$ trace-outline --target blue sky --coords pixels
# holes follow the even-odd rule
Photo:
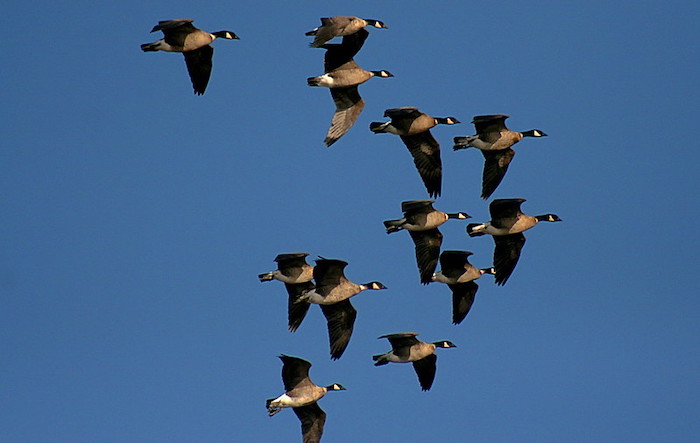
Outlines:
[[[320,401],[328,415],[324,441],[691,441],[700,433],[697,264],[699,76],[697,2],[505,2],[371,2],[271,2],[264,9],[259,2],[97,2],[16,2],[6,5],[1,127],[0,324],[0,441],[30,441],[298,441],[300,423],[290,410],[268,419],[263,401],[282,392],[280,352],[312,360],[311,378],[320,384],[341,383],[347,388]],[[528,214],[556,213],[565,221],[529,230],[520,263],[504,288],[483,277],[473,310],[460,326],[451,326],[449,289],[442,285],[420,286],[410,237],[401,233],[386,236],[381,221],[399,216],[401,200],[428,198],[407,151],[396,136],[370,134],[368,124],[382,119],[384,108],[413,105],[435,116],[456,116],[463,124],[432,130],[443,149],[443,195],[434,206],[449,212],[466,211],[477,221],[488,220],[487,202],[479,200],[482,158],[475,150],[452,152],[451,137],[473,134],[472,116],[505,112],[511,130],[543,129],[550,137],[523,141],[495,198],[523,197]],[[273,269],[275,254],[296,251],[349,261],[346,276],[358,282],[381,280],[390,290],[362,293],[352,301],[359,312],[352,341],[340,361],[330,362],[324,318],[315,306],[295,335],[286,330],[286,295],[280,282],[260,284],[255,275]],[[368,104],[353,129],[328,150],[322,143],[334,108],[328,90],[307,87],[305,78],[323,73],[323,50],[309,49],[304,33],[332,14],[382,19],[391,29],[374,29],[356,60],[364,69],[392,71],[394,78],[369,81],[359,89]],[[233,30],[242,40],[215,42],[214,71],[205,96],[194,96],[180,54],[142,53],[138,45],[161,38],[148,32],[158,20],[191,17],[203,30]],[[388,350],[381,334],[416,330],[425,341],[449,339],[459,347],[439,350],[437,378],[431,392],[422,393],[410,365],[372,366],[371,355]],[[491,265],[492,239],[467,237],[461,220],[444,225],[443,249],[473,250],[472,264]]]

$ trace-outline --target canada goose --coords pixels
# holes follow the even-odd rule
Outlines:
[[[310,254],[306,253],[285,253],[276,255],[274,260],[278,265],[279,269],[258,275],[261,282],[274,280],[278,280],[287,283],[294,284],[308,282],[313,278],[313,266],[309,265],[304,258]]]
[[[337,36],[346,36],[357,32],[367,26],[373,26],[377,28],[388,28],[384,23],[378,20],[370,19],[361,19],[357,17],[349,16],[334,16],[336,17],[321,18],[321,26],[305,33],[308,36],[315,36],[314,40],[309,47],[320,47],[328,41]]]
[[[522,232],[531,228],[541,221],[554,222],[562,221],[556,214],[549,214],[530,216],[521,213],[520,205],[527,200],[520,198],[514,199],[497,199],[492,201],[489,206],[491,221],[480,224],[469,224],[466,229],[469,237],[480,236],[486,234],[492,235],[495,243],[494,257],[495,283],[499,285],[504,285],[512,273],[518,261],[521,250],[526,240]]]
[[[313,274],[316,285],[315,289],[304,292],[295,303],[310,303],[319,304],[322,311],[327,320],[331,357],[334,361],[339,359],[345,351],[351,337],[357,313],[349,299],[364,290],[376,290],[387,289],[382,283],[376,281],[364,284],[357,284],[350,281],[344,276],[344,269],[348,263],[341,260],[319,258],[316,262]]]
[[[308,374],[311,363],[300,358],[284,355],[278,357],[283,361],[282,376],[285,393],[274,399],[265,400],[270,418],[283,408],[291,407],[301,422],[302,437],[304,443],[315,443],[320,441],[323,431],[326,418],[325,412],[318,406],[317,401],[330,391],[346,390],[343,386],[337,383],[324,387],[318,386],[311,381]]]
[[[430,283],[438,261],[443,236],[437,228],[449,219],[466,219],[471,217],[464,212],[452,213],[445,213],[436,209],[432,206],[433,200],[402,201],[401,207],[405,217],[397,220],[387,220],[383,222],[388,234],[404,229],[408,230],[415,245],[415,255],[421,278],[421,283],[426,284]]]
[[[441,194],[442,169],[439,144],[431,134],[430,129],[438,124],[446,124],[450,125],[460,123],[455,117],[435,118],[421,112],[416,107],[404,107],[385,110],[384,116],[391,118],[391,121],[383,123],[379,122],[370,123],[370,130],[375,133],[390,133],[399,135],[413,157],[415,165],[430,196],[435,198]]]
[[[392,346],[392,350],[384,354],[379,354],[372,357],[375,362],[374,365],[379,366],[388,364],[389,362],[402,363],[412,362],[420,384],[423,391],[428,391],[431,387],[435,377],[437,356],[435,353],[436,348],[448,348],[457,347],[452,342],[445,340],[432,343],[426,343],[417,339],[418,333],[412,332],[382,335],[378,338],[387,338]]]
[[[177,19],[173,20],[160,21],[150,32],[163,31],[164,38],[152,43],[142,44],[141,48],[144,52],[161,51],[183,53],[195,95],[203,95],[210,78],[212,67],[213,48],[210,44],[217,38],[234,39],[240,39],[237,35],[230,31],[218,31],[211,34],[192,26],[193,19]]]
[[[536,129],[523,132],[510,131],[504,124],[509,115],[483,115],[474,117],[472,122],[475,126],[477,134],[472,136],[454,138],[454,150],[465,149],[473,146],[481,151],[485,159],[482,182],[482,191],[481,198],[486,199],[491,196],[502,180],[506,173],[509,165],[516,152],[510,148],[524,137],[539,137],[548,136],[543,131]]]
[[[474,281],[487,273],[494,274],[496,269],[492,268],[479,269],[470,264],[468,258],[473,253],[469,251],[443,251],[440,256],[441,271],[433,275],[433,281],[447,284],[452,292],[453,309],[452,310],[453,324],[460,324],[469,312],[473,304],[478,287],[478,284]]]
[[[282,281],[285,285],[288,295],[288,321],[289,329],[292,333],[299,327],[305,316],[309,307],[309,303],[297,303],[296,301],[303,292],[313,289],[314,285],[311,281],[313,277],[313,267],[306,262],[305,257],[309,255],[308,253],[286,253],[277,255],[274,260],[278,265],[279,269],[258,275],[261,282],[276,280]]]
[[[343,38],[343,43],[339,45],[335,44],[327,44],[322,46],[327,50],[324,65],[325,74],[317,77],[311,77],[307,79],[307,85],[328,87],[335,104],[336,108],[330,127],[324,140],[325,146],[330,146],[334,143],[352,127],[366,104],[358,93],[358,86],[375,76],[380,78],[393,77],[391,73],[385,70],[377,71],[367,71],[361,68],[352,58],[363,44],[362,36],[366,37],[367,31],[363,29],[361,31]]]

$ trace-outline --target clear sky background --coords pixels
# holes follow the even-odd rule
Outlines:
[[[700,63],[697,1],[469,2],[434,2],[184,2],[9,2],[3,9],[3,30],[0,265],[0,440],[9,442],[206,441],[260,442],[300,440],[299,421],[290,410],[268,419],[263,402],[282,393],[279,353],[295,355],[312,361],[311,378],[319,384],[342,383],[348,390],[327,395],[319,404],[328,413],[324,442],[451,441],[500,442],[525,441],[692,441],[700,434],[698,247],[698,123]],[[372,135],[367,126],[388,108],[413,105],[435,116],[454,116],[463,123],[432,130],[443,148],[443,195],[434,206],[447,212],[466,211],[477,221],[488,221],[488,203],[479,199],[482,157],[476,150],[452,152],[452,136],[473,134],[472,116],[505,112],[511,130],[543,129],[550,137],[524,140],[495,198],[523,197],[525,213],[557,213],[565,222],[540,225],[528,232],[520,263],[505,288],[484,277],[472,312],[460,326],[451,325],[449,289],[443,285],[420,286],[409,234],[385,234],[381,220],[400,217],[400,201],[428,198],[407,150],[396,135]],[[349,261],[346,276],[357,282],[381,280],[390,290],[362,293],[352,300],[359,313],[351,343],[340,361],[329,361],[325,319],[314,306],[296,334],[286,329],[286,294],[280,282],[260,284],[256,275],[274,268],[275,254],[296,251]],[[364,69],[392,71],[394,78],[370,80],[359,89],[368,104],[353,129],[328,150],[322,143],[334,109],[328,90],[307,87],[305,79],[323,72],[323,49],[310,49],[304,33],[332,14],[382,19],[391,29],[374,29],[356,60]],[[159,20],[191,16],[202,30],[234,30],[242,40],[215,42],[214,71],[205,96],[194,96],[181,54],[141,53],[139,45],[162,37],[148,32]],[[431,392],[421,392],[410,364],[373,368],[370,356],[389,349],[381,334],[416,330],[425,341],[449,339],[459,347],[439,350],[437,378]],[[489,237],[468,238],[461,220],[445,224],[443,249],[473,250],[472,264],[491,266],[493,243]]]

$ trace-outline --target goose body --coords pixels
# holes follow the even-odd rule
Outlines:
[[[479,224],[469,224],[466,229],[470,237],[479,236],[487,234],[492,235],[495,243],[494,256],[495,280],[496,284],[504,285],[512,273],[519,259],[522,248],[526,240],[522,233],[542,221],[553,222],[562,221],[556,214],[549,214],[530,216],[521,212],[520,205],[527,200],[520,198],[514,199],[494,199],[489,206],[491,221]]]
[[[443,251],[440,258],[441,271],[434,274],[432,280],[436,282],[447,284],[452,293],[452,312],[453,324],[457,324],[461,323],[469,312],[474,302],[476,293],[478,289],[478,284],[474,281],[487,273],[494,274],[496,269],[492,268],[479,269],[470,264],[468,258],[473,253],[469,251]]]
[[[305,33],[308,36],[314,36],[314,41],[309,45],[312,47],[321,47],[323,44],[337,36],[347,36],[355,33],[361,30],[367,26],[373,26],[377,28],[388,28],[383,22],[373,19],[363,19],[352,16],[335,16],[331,17],[321,18],[321,26]]]
[[[452,213],[446,213],[438,210],[433,207],[434,200],[414,200],[402,202],[401,206],[404,217],[396,220],[387,220],[383,222],[388,234],[401,230],[418,231],[430,230],[438,227],[450,219],[466,219],[471,217],[464,212]]]
[[[472,122],[475,126],[477,134],[472,136],[454,138],[454,150],[465,149],[473,146],[481,151],[485,159],[482,180],[482,191],[481,196],[484,200],[490,197],[503,179],[516,152],[511,147],[526,137],[539,137],[548,136],[542,131],[537,129],[521,132],[509,130],[504,123],[509,115],[483,115],[474,117]]]
[[[331,305],[348,299],[365,290],[372,289],[372,290],[387,289],[382,283],[374,281],[369,283],[359,284],[353,282],[347,279],[344,274],[344,269],[348,263],[342,260],[328,259],[318,259],[314,268],[313,275],[316,285],[315,289],[304,294],[302,299],[311,303],[323,305]]]
[[[431,283],[440,253],[440,249],[443,237],[438,227],[450,219],[466,219],[471,217],[464,212],[452,213],[445,213],[436,209],[432,206],[433,200],[402,201],[403,218],[395,220],[387,220],[383,222],[388,234],[402,230],[408,230],[415,246],[416,261],[420,274],[421,283],[426,284]]]
[[[394,76],[387,70],[375,71],[367,71],[361,68],[352,58],[359,50],[368,34],[366,30],[362,29],[351,35],[343,37],[343,44],[327,44],[322,46],[327,50],[324,63],[325,75],[307,78],[308,86],[315,86],[328,87],[336,107],[330,127],[324,140],[325,146],[330,146],[334,143],[352,127],[366,104],[359,94],[358,86],[373,77],[387,78]]]
[[[285,355],[278,356],[283,361],[282,376],[285,392],[276,398],[266,400],[269,417],[273,416],[284,408],[292,408],[301,422],[302,435],[304,443],[311,443],[320,442],[326,418],[325,412],[318,406],[317,401],[330,391],[345,390],[343,386],[337,383],[324,387],[318,386],[311,381],[308,374],[311,363],[302,359]]]
[[[177,19],[173,20],[160,21],[150,32],[163,31],[164,38],[155,42],[141,45],[141,49],[145,52],[163,51],[168,52],[178,52],[183,53],[195,94],[200,95],[204,94],[210,78],[212,68],[213,48],[210,44],[217,38],[232,39],[238,39],[235,33],[228,31],[219,31],[210,33],[194,27],[192,19]]]
[[[310,254],[306,253],[286,253],[277,255],[274,260],[278,265],[278,269],[262,274],[257,275],[261,282],[274,280],[278,280],[285,283],[294,284],[309,282],[313,277],[313,266],[309,265],[304,258]]]
[[[313,267],[307,263],[305,258],[310,254],[307,253],[286,253],[277,255],[274,260],[278,265],[278,269],[257,276],[261,282],[276,280],[283,282],[288,295],[288,326],[290,331],[293,332],[300,326],[308,311],[309,307],[309,303],[298,303],[297,301],[303,293],[314,288],[314,284],[311,281],[313,277]]]
[[[388,364],[389,362],[400,363],[406,363],[411,362],[418,377],[422,390],[426,391],[431,388],[435,377],[437,356],[435,353],[436,347],[447,348],[456,347],[452,342],[445,340],[432,343],[428,343],[421,341],[416,338],[418,334],[414,332],[407,332],[403,333],[391,334],[380,336],[379,338],[387,338],[391,344],[392,348],[389,352],[372,356],[375,366],[380,366]]]
[[[413,157],[414,163],[430,196],[435,198],[441,194],[442,168],[439,144],[429,130],[439,124],[453,125],[460,122],[454,117],[437,118],[421,112],[416,107],[404,107],[385,110],[384,116],[390,118],[390,122],[374,122],[370,124],[370,130],[374,133],[390,133],[399,135]]]
[[[376,290],[387,289],[382,283],[376,281],[364,284],[357,284],[348,280],[344,274],[344,269],[348,263],[341,260],[327,259],[318,259],[314,271],[315,288],[306,291],[296,299],[295,304],[318,304],[326,318],[330,345],[331,358],[335,360],[341,357],[348,345],[353,331],[357,312],[350,302],[349,298],[365,290]]]

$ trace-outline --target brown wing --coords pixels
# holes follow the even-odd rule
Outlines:
[[[470,265],[468,258],[473,253],[469,251],[443,251],[440,256],[441,273],[449,278],[457,278],[463,274]]]
[[[520,256],[521,251],[526,241],[525,236],[521,233],[502,236],[493,236],[495,244],[494,255],[495,281],[496,285],[504,285],[507,281],[516,266]]]
[[[192,31],[197,29],[192,24],[194,19],[176,19],[170,20],[159,21],[158,25],[154,26],[150,32],[155,32],[161,30],[168,30],[175,29],[179,27],[184,30]]]
[[[284,254],[279,254],[275,257],[274,261],[280,266],[284,266],[299,265],[305,264],[305,257],[309,255],[308,253],[282,253]]]
[[[212,61],[214,49],[211,45],[207,45],[195,50],[189,51],[183,53],[186,62],[187,68],[195,94],[199,95],[203,95],[205,91],[209,81],[212,69]]]
[[[322,45],[336,36],[341,34],[344,30],[352,21],[354,17],[337,16],[335,17],[331,17],[321,18],[321,25],[314,33],[309,35],[315,35],[314,41],[309,45],[312,47],[321,47]]]
[[[404,333],[400,333],[384,335],[378,338],[387,338],[392,346],[392,350],[394,351],[405,350],[404,354],[407,356],[410,351],[410,347],[414,345],[419,343],[419,341],[416,337],[418,334],[414,332],[408,332]]]
[[[436,366],[437,354],[431,354],[424,358],[413,362],[413,366],[419,380],[422,390],[426,391],[430,389],[434,380],[436,372]]]
[[[403,213],[404,211],[404,215],[408,215],[420,213],[429,213],[434,211],[432,204],[435,200],[414,200],[412,201],[406,201],[402,202],[401,207]]]
[[[306,283],[292,284],[285,283],[285,287],[288,293],[288,327],[291,333],[292,332],[296,331],[304,319],[311,304],[305,301],[297,302],[297,299],[305,292],[314,289],[314,284],[311,282],[304,282]]]
[[[481,151],[485,159],[482,182],[482,190],[481,199],[488,199],[499,185],[506,173],[509,165],[515,154],[514,149],[508,148],[503,150],[489,151]]]
[[[353,60],[354,56],[359,52],[369,34],[364,28],[357,32],[343,37],[341,44],[325,44],[320,46],[327,50],[324,59],[324,71],[327,73],[337,69],[346,63]]]
[[[513,225],[517,221],[518,217],[521,214],[520,205],[527,200],[520,198],[515,199],[497,199],[492,201],[489,206],[489,210],[491,217],[491,223],[498,228],[507,228]]]
[[[330,344],[331,359],[336,360],[341,357],[349,343],[352,334],[357,313],[348,299],[331,305],[320,305],[322,311],[327,320],[327,324]]]
[[[510,116],[506,115],[482,115],[480,116],[475,116],[472,122],[475,126],[477,134],[486,134],[495,132],[499,132],[502,130],[508,130],[505,124],[505,120]]]
[[[415,107],[402,107],[400,108],[393,108],[385,110],[384,116],[393,119],[391,120],[398,119],[414,119],[419,117],[423,114]]]
[[[365,103],[359,94],[357,85],[344,88],[329,88],[336,106],[336,110],[333,116],[329,130],[324,141],[326,146],[330,146],[346,133],[354,124],[364,107]]]
[[[284,355],[280,355],[279,358],[283,361],[282,375],[285,391],[290,391],[301,383],[311,383],[308,374],[309,368],[311,367],[311,363],[305,360],[295,357]]]
[[[326,418],[325,412],[318,406],[317,402],[310,403],[312,404],[292,408],[295,413],[301,422],[302,440],[303,443],[316,443],[320,442],[323,431]]]
[[[436,268],[440,253],[440,249],[443,236],[437,228],[423,231],[408,231],[414,242],[416,259],[420,274],[421,283],[426,284],[431,282],[433,274]]]
[[[457,324],[461,323],[469,312],[475,299],[475,295],[478,289],[478,284],[472,281],[466,283],[452,284],[448,285],[452,291],[453,311],[452,309],[453,319],[453,324]]]
[[[344,275],[344,269],[348,263],[340,260],[328,259],[320,259],[315,261],[317,262],[313,272],[314,279],[316,283],[316,292],[325,297],[331,290],[343,282],[348,281]]]
[[[414,163],[428,192],[431,197],[438,197],[441,193],[442,169],[439,144],[428,130],[411,136],[400,136],[406,146],[413,157]]]

